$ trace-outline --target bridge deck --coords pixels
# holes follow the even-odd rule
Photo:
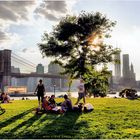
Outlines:
[[[11,76],[14,77],[18,78],[31,77],[38,77],[51,78],[64,78],[64,79],[68,77],[61,75],[47,74],[42,74],[32,73],[26,74],[28,73],[12,73]]]

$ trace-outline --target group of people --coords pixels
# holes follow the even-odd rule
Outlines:
[[[0,99],[1,103],[9,103],[10,101],[10,97],[7,93],[3,92],[0,94]]]
[[[72,103],[70,99],[69,99],[67,95],[64,95],[64,100],[65,98],[64,102],[60,103],[56,103],[55,98],[54,94],[53,96],[52,94],[51,97],[45,96],[43,99],[43,101],[41,107],[43,109],[46,111],[61,112],[62,113],[68,111],[72,111],[73,107],[72,109]]]
[[[35,90],[35,94],[37,92],[38,101],[39,105],[39,107],[41,107],[47,111],[48,110],[58,110],[58,109],[62,111],[63,112],[69,111],[74,109],[76,107],[72,107],[72,103],[70,99],[69,99],[67,95],[64,95],[64,102],[60,103],[59,102],[59,107],[60,107],[62,108],[58,108],[57,103],[55,101],[55,97],[53,94],[51,97],[45,96],[44,98],[45,88],[42,80],[40,78],[39,83],[36,88]],[[84,83],[83,79],[80,79],[80,82],[77,88],[78,88],[78,98],[76,103],[74,104],[77,105],[78,105],[79,101],[83,98],[84,105],[85,103],[85,90]]]

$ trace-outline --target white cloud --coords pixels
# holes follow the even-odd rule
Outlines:
[[[21,44],[22,41],[21,40],[20,36],[15,33],[11,33],[3,32],[0,31],[0,43],[1,41],[0,45],[0,49],[12,49],[12,48],[15,43],[18,47],[18,44]]]
[[[35,1],[0,1],[0,19],[3,19],[5,21],[9,21],[18,22],[20,20],[29,20],[28,14],[30,10],[35,5]]]
[[[10,32],[9,29],[11,27],[16,24],[16,25],[25,24],[27,22],[29,22],[31,10],[33,10],[33,7],[36,5],[35,0],[31,0],[33,1],[0,1],[0,48],[3,49],[12,49],[12,47],[15,43],[16,45],[14,46],[18,46],[17,44],[21,43],[22,42],[20,36],[15,32]]]
[[[58,19],[63,16],[67,13],[67,6],[66,1],[45,1],[41,3],[40,4],[34,11],[36,15],[45,17],[46,19],[54,21],[60,20]]]
[[[46,1],[45,1],[40,4],[35,10],[36,11],[34,11],[36,15],[45,17],[46,19],[54,21],[60,20],[60,18],[66,16],[64,15],[69,14],[73,13],[72,10],[73,5],[74,5],[80,0],[61,0],[63,1],[56,0],[58,1],[54,0],[56,1],[50,0]]]

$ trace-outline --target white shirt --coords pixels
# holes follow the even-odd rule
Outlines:
[[[78,88],[78,92],[80,93],[84,93],[85,91],[84,83],[79,83]]]

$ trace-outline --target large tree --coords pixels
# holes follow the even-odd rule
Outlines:
[[[89,73],[92,69],[94,70],[97,65],[104,65],[108,63],[113,61],[113,59],[112,55],[118,53],[119,49],[113,47],[104,43],[104,39],[110,37],[110,33],[112,30],[112,28],[115,24],[116,23],[110,20],[105,16],[98,12],[94,13],[90,13],[82,12],[77,16],[72,16],[68,15],[59,22],[57,26],[55,26],[53,30],[50,34],[44,33],[43,39],[41,43],[38,44],[42,54],[45,56],[54,58],[54,62],[59,64],[63,67],[65,71],[64,72],[65,74],[69,74],[70,78],[77,78],[82,77],[87,73]]]

